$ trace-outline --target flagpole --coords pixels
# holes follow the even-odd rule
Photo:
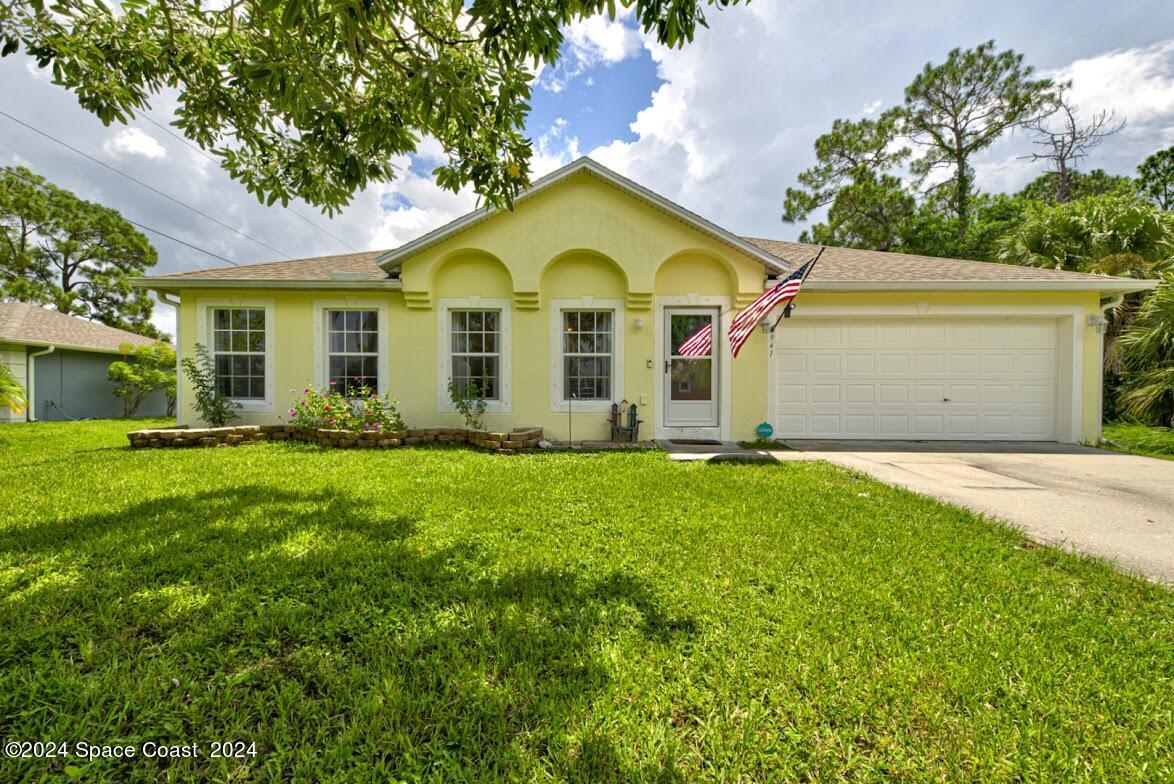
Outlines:
[[[814,258],[810,261],[808,267],[800,281],[800,289],[816,265],[827,246],[821,246]],[[775,321],[771,328],[772,334],[779,322],[786,314],[788,308],[792,306],[792,302],[787,302],[779,316]]]

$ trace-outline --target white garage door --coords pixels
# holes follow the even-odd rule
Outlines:
[[[1057,321],[1044,319],[794,319],[783,323],[776,332],[772,361],[776,431],[780,437],[866,439],[1000,439],[1053,440],[1055,435]]]

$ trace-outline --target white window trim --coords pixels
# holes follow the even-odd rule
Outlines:
[[[550,328],[550,399],[552,412],[596,412],[609,413],[611,405],[624,399],[624,326],[626,318],[623,299],[599,299],[589,296],[570,299],[551,299],[550,304],[551,315]],[[562,346],[563,312],[580,310],[613,310],[612,383],[612,399],[604,401],[567,401],[563,396],[564,367]]]
[[[329,380],[328,346],[329,332],[327,322],[329,310],[376,310],[378,315],[378,354],[377,358],[379,382],[377,392],[382,395],[390,391],[389,332],[389,307],[386,301],[378,299],[348,297],[337,299],[315,299],[312,304],[313,318],[313,382],[316,386],[325,387]]]
[[[437,300],[438,326],[437,399],[437,409],[439,413],[452,413],[457,412],[449,396],[448,385],[451,378],[452,357],[451,352],[451,324],[450,311],[455,310],[499,310],[501,314],[500,327],[500,400],[486,401],[486,413],[512,413],[512,391],[511,350],[512,343],[511,316],[512,301],[508,299],[494,299],[471,296],[464,298],[447,298]]]
[[[215,357],[213,328],[214,320],[211,316],[212,310],[222,308],[245,309],[262,309],[265,313],[265,400],[249,399],[233,399],[240,404],[241,413],[270,414],[274,412],[275,390],[275,305],[273,299],[240,297],[227,297],[223,298],[197,298],[197,340],[207,347],[210,356]]]

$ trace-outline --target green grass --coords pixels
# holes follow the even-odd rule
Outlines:
[[[976,781],[1170,781],[1172,770],[1172,601],[1168,589],[1120,574],[1105,565],[1024,542],[1020,535],[961,511],[817,462],[760,466],[676,464],[657,452],[502,456],[452,449],[349,451],[283,443],[205,450],[129,451],[123,434],[130,422],[6,425],[0,432],[0,732],[7,739],[184,743],[234,739],[255,742],[258,755],[243,760],[0,760],[0,782],[55,780],[68,763],[83,781]]]
[[[1141,455],[1174,460],[1174,429],[1127,423],[1106,423],[1103,428],[1103,438],[1115,445],[1118,450]]]

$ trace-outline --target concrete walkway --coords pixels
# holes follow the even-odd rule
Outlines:
[[[884,481],[1010,522],[1038,541],[1105,558],[1121,567],[1167,583],[1174,583],[1174,462],[1104,451],[1076,445],[1048,443],[903,442],[795,441],[785,443],[812,458],[823,459]]]

